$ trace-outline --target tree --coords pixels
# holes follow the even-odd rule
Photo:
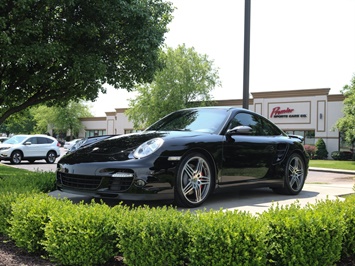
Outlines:
[[[164,35],[167,31],[167,25],[171,20],[172,4],[164,0],[117,0],[113,1],[99,0],[95,1],[81,0],[28,0],[24,1],[2,0],[0,6],[0,125],[11,115],[27,108],[45,102],[48,106],[64,104],[70,100],[76,101],[80,99],[93,100],[97,98],[99,91],[106,92],[102,85],[106,83],[112,85],[117,88],[132,89],[134,84],[144,82],[151,81],[155,71],[160,65],[158,58],[159,51],[164,39]]]
[[[169,113],[179,109],[195,106],[201,106],[211,104],[211,98],[210,93],[213,88],[220,85],[218,70],[214,68],[213,62],[208,59],[207,55],[202,55],[197,53],[194,48],[187,48],[184,44],[176,49],[169,48],[161,51],[160,57],[162,62],[164,62],[164,68],[156,72],[152,83],[149,84],[137,85],[136,89],[138,96],[134,99],[129,100],[129,108],[126,113],[130,121],[132,121],[136,129],[141,129],[151,124]]]
[[[59,106],[49,107],[42,105],[32,108],[31,111],[36,122],[36,131],[42,133],[47,132],[49,127],[57,132],[62,132],[65,134],[70,131],[70,137],[72,140],[73,136],[77,136],[79,132],[82,127],[82,124],[79,118],[84,117],[91,117],[92,115],[89,110],[89,108],[86,104],[82,102],[78,102],[70,101],[65,107]]]
[[[335,126],[339,131],[344,133],[345,139],[350,144],[354,143],[355,139],[355,126],[354,128],[355,122],[355,74],[351,80],[351,84],[349,85],[344,86],[342,93],[343,93],[345,97],[344,102],[344,110],[343,108],[344,117],[340,118],[337,122]]]
[[[15,114],[5,121],[0,127],[0,133],[5,133],[8,135],[13,133],[18,134],[30,134],[34,132],[35,125],[36,125],[31,112],[29,108],[24,110],[23,110]]]

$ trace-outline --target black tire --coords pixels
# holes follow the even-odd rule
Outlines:
[[[208,159],[203,155],[199,153],[191,153],[182,160],[178,170],[176,178],[175,191],[175,201],[176,205],[183,207],[187,207],[192,208],[197,207],[204,203],[214,188],[214,176],[213,169]]]
[[[10,157],[10,162],[13,164],[20,164],[22,160],[22,156],[23,156],[21,151],[17,150],[16,150],[14,151],[13,151]]]
[[[52,164],[55,162],[57,156],[56,152],[52,151],[49,151],[47,154],[46,159],[45,159],[47,163]]]
[[[273,190],[278,193],[283,194],[292,195],[296,195],[298,194],[302,191],[305,181],[306,174],[305,165],[303,158],[298,154],[294,153],[289,158],[286,165],[284,180],[284,187],[282,188],[274,188]]]

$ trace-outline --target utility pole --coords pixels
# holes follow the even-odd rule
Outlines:
[[[249,80],[250,58],[250,24],[251,4],[251,0],[245,0],[245,15],[244,36],[244,56],[243,77],[243,108],[248,109],[249,109]]]

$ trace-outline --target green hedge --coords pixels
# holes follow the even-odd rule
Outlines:
[[[189,242],[188,229],[191,225],[191,214],[188,212],[179,212],[172,208],[163,207],[159,208],[140,207],[129,212],[116,224],[116,228],[119,239],[118,246],[125,259],[125,263],[129,265],[183,265],[187,252],[186,248]]]
[[[328,201],[314,206],[309,205],[303,208],[296,204],[284,207],[275,206],[271,208],[266,212],[262,214],[262,218],[269,228],[267,236],[267,245],[271,248],[268,254],[268,264],[273,265],[331,265],[340,260],[341,255],[343,238],[345,229],[345,222],[340,209],[332,202]]]
[[[67,200],[56,200],[44,194],[17,197],[12,205],[12,211],[8,220],[11,227],[6,231],[17,245],[31,251],[46,253],[51,260],[62,265],[101,265],[111,260],[115,256],[123,256],[125,265],[333,265],[343,257],[354,255],[355,215],[355,196],[348,197],[344,202],[327,200],[301,208],[297,203],[284,207],[275,206],[258,216],[254,216],[249,213],[225,211],[193,212],[182,212],[170,207],[155,208],[143,207],[129,209],[120,205],[113,207],[98,203],[84,204],[74,204]]]
[[[266,238],[267,226],[261,220],[249,213],[242,212],[220,211],[212,211],[206,212],[199,212],[192,217],[192,221],[187,229],[189,236],[189,244],[187,250],[189,265],[266,265],[266,255],[268,252],[268,247],[266,244]]]
[[[20,192],[0,192],[0,233],[8,235],[17,245],[30,251],[40,253],[60,265],[102,265],[111,261],[116,257],[124,258],[125,265],[334,265],[342,258],[355,255],[355,195],[349,196],[343,201],[326,200],[302,207],[297,203],[284,207],[276,205],[259,215],[234,211],[205,211],[183,212],[171,207],[150,208],[146,206],[136,208],[119,205],[110,207],[102,203],[75,204],[68,200],[58,200],[38,191],[47,187],[40,185],[48,182],[36,182],[42,189],[31,187],[31,192],[23,192],[24,183],[30,182],[27,178],[20,178],[17,186]],[[6,176],[2,181],[6,183],[15,177]]]
[[[122,216],[124,212],[115,211],[106,205],[92,202],[91,204],[78,204],[80,205],[67,204],[52,211],[50,219],[44,229],[45,238],[42,242],[45,250],[49,255],[52,260],[62,265],[99,265],[104,263],[117,254],[117,236],[115,232],[115,224],[121,220],[120,216]]]
[[[7,231],[8,235],[13,239],[18,247],[24,248],[30,252],[35,252],[43,250],[42,242],[44,241],[44,230],[47,226],[52,216],[51,212],[57,209],[63,209],[64,204],[69,201],[58,200],[45,194],[33,194],[26,197],[19,197],[12,205],[12,212],[10,218],[8,219],[9,227]]]

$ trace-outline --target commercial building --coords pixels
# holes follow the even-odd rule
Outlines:
[[[252,97],[249,101],[249,109],[263,115],[276,124],[286,132],[292,134],[305,136],[305,144],[314,145],[319,138],[324,139],[329,155],[332,151],[345,150],[349,150],[349,147],[342,141],[341,134],[334,127],[337,120],[343,116],[343,104],[344,96],[340,94],[329,95],[330,88],[322,88],[318,89],[292,90],[281,91],[259,92],[251,92]],[[80,137],[84,137],[107,134],[126,134],[134,131],[133,125],[124,113],[126,108],[118,108],[111,112],[106,112],[106,116],[102,117],[81,118],[84,128],[80,133]],[[232,100],[215,100],[217,106],[229,106],[242,107],[243,102],[242,99]]]

